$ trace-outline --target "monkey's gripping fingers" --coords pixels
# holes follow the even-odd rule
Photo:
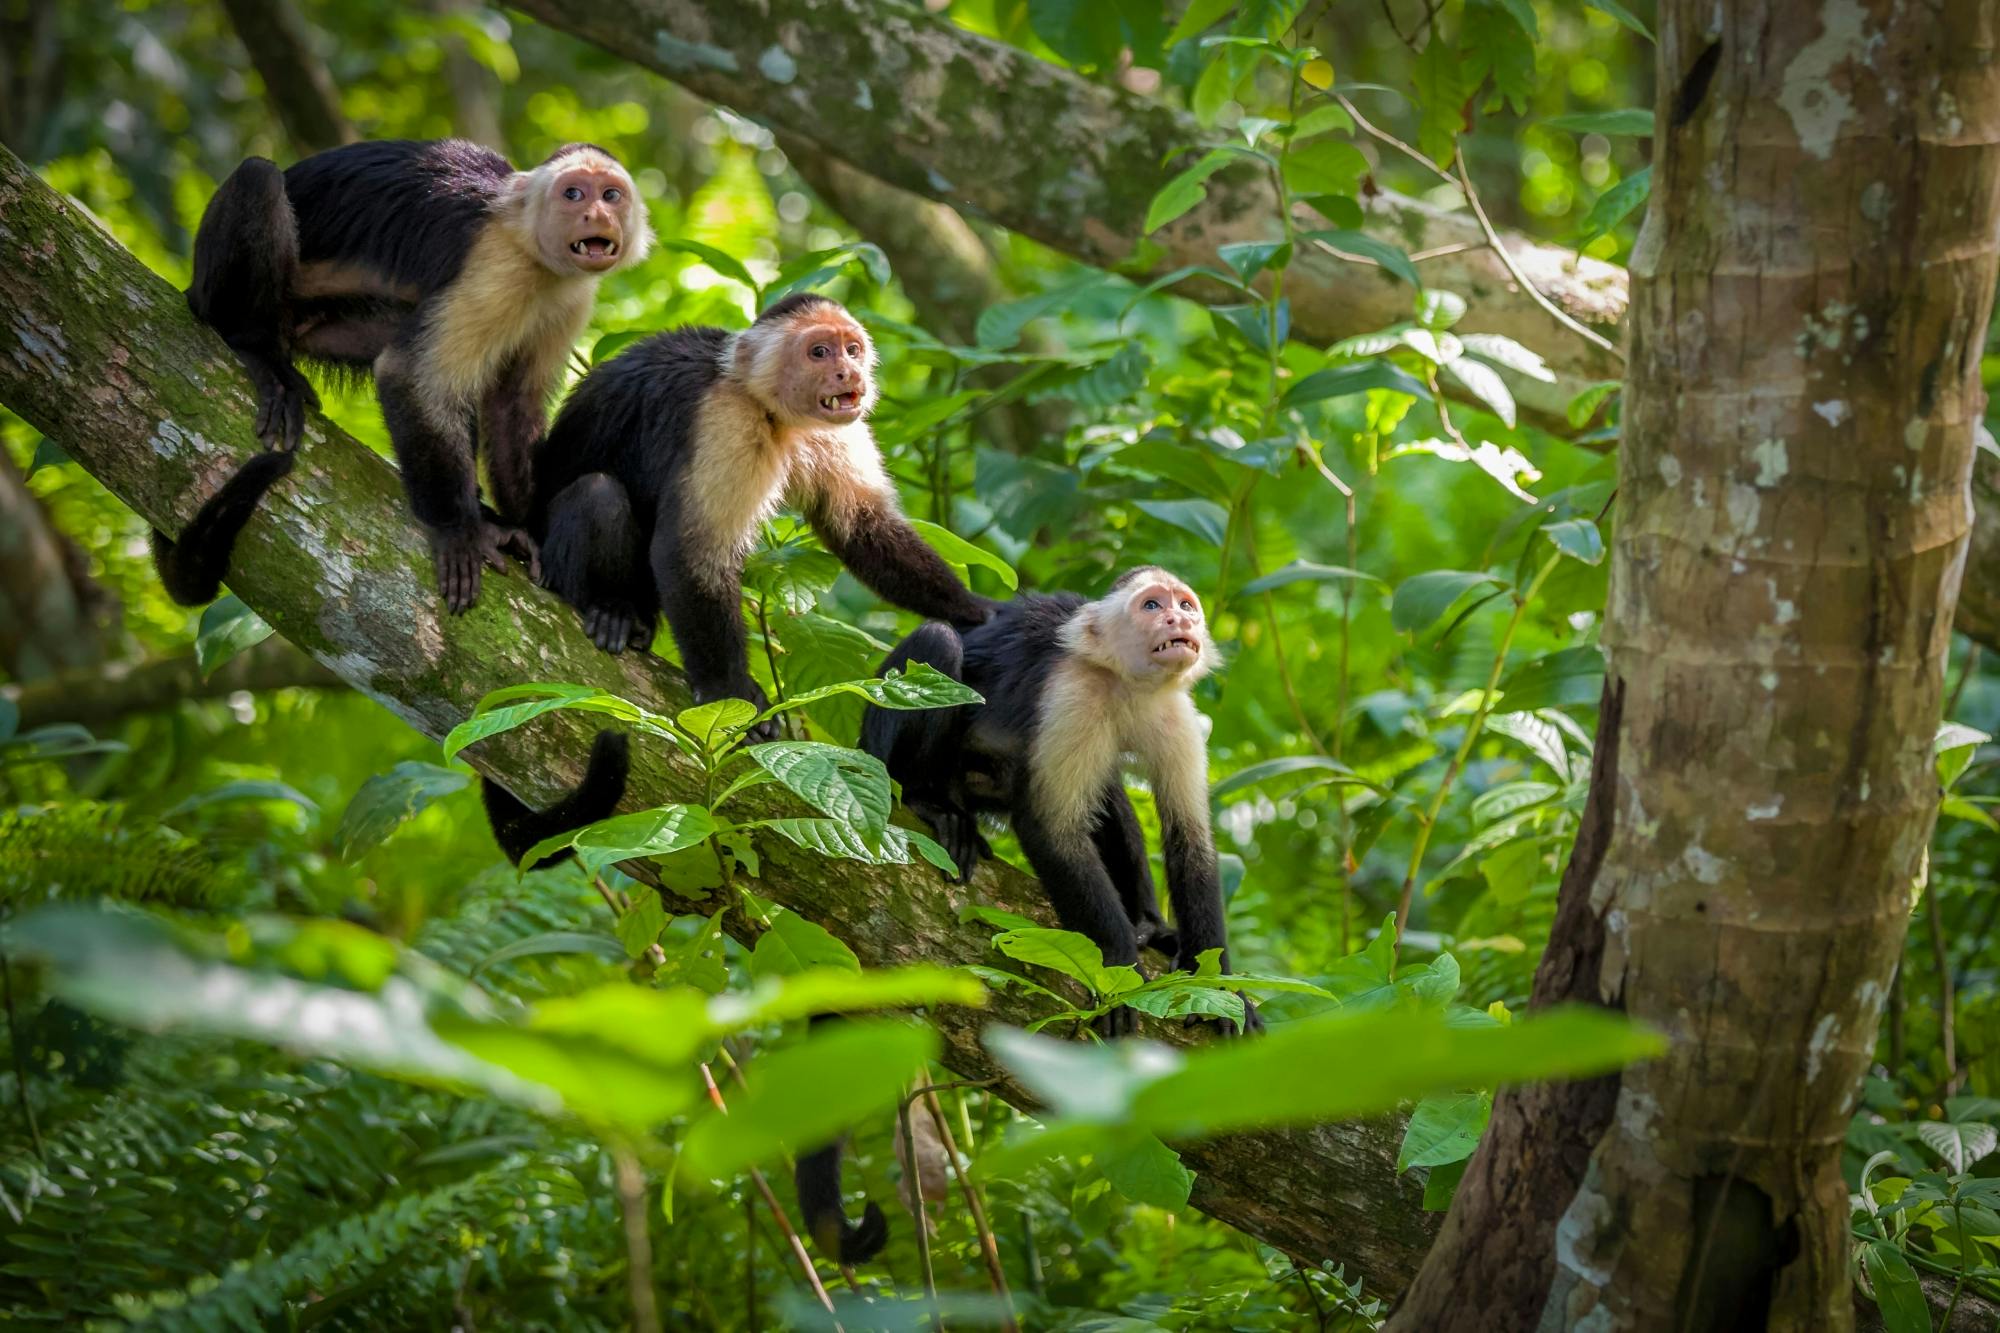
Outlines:
[[[1100,1038],[1108,1041],[1137,1036],[1139,1029],[1138,1012],[1128,1006],[1120,1005],[1099,1016],[1092,1023],[1093,1029]]]
[[[507,568],[506,553],[510,551],[534,561],[534,545],[525,532],[483,521],[475,527],[463,530],[433,531],[431,538],[440,590],[448,610],[454,614],[462,614],[476,602],[480,590],[483,567],[490,566],[502,572]]]
[[[539,584],[541,577],[538,546],[524,528],[488,524],[488,533],[494,544],[487,553],[487,561],[497,571],[506,572],[506,555],[510,554],[527,565],[529,578]]]
[[[317,409],[320,405],[315,389],[296,368],[286,364],[271,364],[261,358],[246,358],[244,364],[257,392],[258,404],[254,430],[266,447],[290,452],[297,448],[302,438],[304,417],[308,407]]]
[[[599,606],[585,608],[582,617],[585,631],[599,649],[613,655],[620,655],[633,640],[633,618],[629,609]]]

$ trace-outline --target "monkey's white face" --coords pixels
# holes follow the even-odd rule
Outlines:
[[[850,318],[832,309],[817,309],[800,315],[787,331],[778,353],[781,358],[776,395],[780,409],[794,419],[842,426],[865,418],[876,402],[872,377],[873,349],[864,330]]]
[[[1113,628],[1127,673],[1135,677],[1191,681],[1208,670],[1211,655],[1199,599],[1185,584],[1161,571],[1152,571],[1123,592],[1123,613]]]
[[[558,273],[568,271],[597,275],[643,257],[651,234],[627,173],[609,161],[593,154],[563,159],[564,169],[551,175],[542,188],[537,221],[537,242],[545,264]]]

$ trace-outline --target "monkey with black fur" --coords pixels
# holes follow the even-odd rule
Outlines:
[[[697,701],[734,696],[763,707],[765,697],[750,675],[740,603],[743,563],[760,524],[786,499],[800,508],[825,545],[868,587],[894,604],[961,627],[980,624],[994,604],[971,593],[905,519],[866,420],[876,401],[874,346],[863,328],[840,304],[822,296],[796,293],[778,300],[742,332],[697,326],[654,335],[591,371],[567,399],[537,454],[530,531],[541,545],[543,583],[579,609],[592,640],[609,653],[648,645],[664,612]]]
[[[1189,691],[1217,663],[1198,598],[1183,580],[1155,566],[1122,575],[1103,598],[1090,602],[1074,594],[1022,594],[971,631],[927,623],[897,646],[883,671],[923,662],[979,691],[985,702],[917,712],[867,708],[860,742],[902,786],[906,804],[929,824],[968,880],[987,848],[976,824],[981,812],[1004,813],[1065,927],[1093,939],[1110,965],[1136,964],[1142,947],[1169,953],[1181,970],[1194,971],[1204,950],[1223,948],[1222,969],[1228,971],[1224,911],[1209,812],[1205,728]],[[1132,753],[1146,774],[1158,809],[1173,927],[1161,920],[1142,830],[1121,779],[1121,758]],[[1121,1007],[1102,1020],[1104,1036],[1133,1032],[1137,1017]],[[1245,998],[1243,1031],[1262,1030],[1254,1005]]]
[[[318,397],[294,364],[297,357],[337,373],[371,373],[413,512],[427,529],[445,604],[456,613],[474,604],[485,565],[504,570],[508,551],[533,562],[534,548],[521,527],[529,508],[532,459],[565,358],[588,319],[600,277],[646,256],[652,233],[629,174],[610,154],[589,144],[569,144],[529,171],[516,171],[499,154],[463,140],[360,142],[313,155],[282,171],[264,158],[247,158],[217,189],[198,228],[189,305],[239,356],[258,392],[257,432],[269,449],[244,463],[175,540],[155,532],[155,560],[170,595],[185,605],[211,601],[226,574],[233,542],[267,488],[290,471],[307,409]],[[496,513],[480,503],[476,459],[483,445]]]

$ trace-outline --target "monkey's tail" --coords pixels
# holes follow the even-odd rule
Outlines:
[[[249,457],[217,492],[207,500],[176,541],[156,529],[151,536],[155,566],[170,597],[181,605],[202,605],[214,600],[228,571],[235,540],[269,487],[292,470],[296,454],[285,450],[268,450]]]
[[[841,1163],[844,1138],[796,1158],[795,1184],[801,1212],[814,1243],[822,1254],[835,1258],[844,1268],[872,1260],[886,1245],[888,1230],[885,1216],[877,1204],[868,1201],[859,1224],[851,1223],[844,1212],[841,1182]]]
[[[515,864],[540,841],[610,816],[624,793],[629,772],[629,736],[606,729],[596,735],[584,779],[564,799],[543,811],[531,808],[490,778],[482,780],[484,802],[494,837]],[[538,861],[533,869],[555,864],[573,854],[567,847]]]

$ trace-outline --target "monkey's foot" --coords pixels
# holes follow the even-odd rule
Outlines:
[[[927,802],[911,802],[911,810],[922,818],[932,831],[933,837],[950,856],[958,868],[958,875],[945,877],[961,885],[969,883],[982,856],[991,858],[991,849],[979,831],[977,817],[972,812],[956,806],[931,804]]]
[[[1136,1036],[1139,1031],[1139,1012],[1127,1006],[1120,1005],[1093,1019],[1092,1027],[1099,1037],[1107,1041]]]
[[[321,404],[310,382],[293,366],[284,362],[271,363],[260,357],[244,357],[244,365],[257,391],[258,405],[254,431],[266,447],[290,452],[297,448],[302,438],[304,416],[308,407],[317,409]]]
[[[1142,951],[1148,949],[1172,957],[1180,953],[1178,932],[1171,927],[1156,913],[1150,913],[1133,923],[1137,945]]]
[[[628,648],[644,648],[650,640],[650,633],[643,632],[631,607],[597,605],[582,609],[582,622],[586,633],[600,650],[617,656]]]
[[[539,579],[539,557],[534,543],[524,530],[483,521],[473,528],[448,532],[432,532],[431,539],[440,590],[450,613],[461,614],[477,601],[484,567],[505,572],[509,553],[529,564],[530,577]]]

